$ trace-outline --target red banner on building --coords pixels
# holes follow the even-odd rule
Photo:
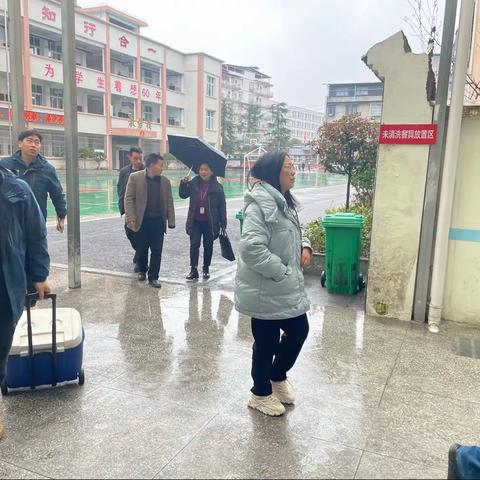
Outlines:
[[[379,144],[435,144],[437,139],[437,124],[382,124],[380,127],[380,135]]]

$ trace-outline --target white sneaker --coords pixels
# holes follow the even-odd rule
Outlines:
[[[248,407],[255,409],[267,415],[272,416],[281,416],[286,412],[285,408],[282,404],[276,397],[272,395],[266,396],[257,396],[252,394],[248,402]]]
[[[291,386],[287,379],[279,382],[271,381],[272,387],[272,393],[281,403],[286,404],[293,404],[295,401],[295,395]]]

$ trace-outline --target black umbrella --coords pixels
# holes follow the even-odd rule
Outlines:
[[[223,153],[210,145],[201,138],[179,135],[174,135],[168,134],[169,152],[179,160],[198,174],[200,165],[204,162],[208,164],[216,176],[225,177],[225,171],[227,159]]]

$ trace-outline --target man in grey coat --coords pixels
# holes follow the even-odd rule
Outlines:
[[[158,280],[165,232],[167,228],[175,228],[175,215],[173,199],[170,181],[162,175],[164,164],[162,155],[152,153],[145,158],[145,169],[131,174],[127,184],[125,196],[125,225],[135,233],[134,242],[137,250],[138,276],[139,281],[146,281],[148,271],[149,285],[156,288],[161,288],[161,284]],[[148,253],[150,249],[150,262],[148,262]]]

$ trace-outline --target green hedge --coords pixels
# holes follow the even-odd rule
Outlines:
[[[370,244],[372,221],[372,207],[368,207],[357,203],[350,205],[349,212],[352,213],[364,215],[364,226],[362,230],[362,243],[361,256],[367,258],[369,257]],[[317,253],[325,253],[325,231],[322,225],[322,219],[320,218],[307,224],[305,231],[305,234],[310,241],[314,252]],[[341,207],[325,210],[325,214],[331,214],[345,212],[345,207]]]

